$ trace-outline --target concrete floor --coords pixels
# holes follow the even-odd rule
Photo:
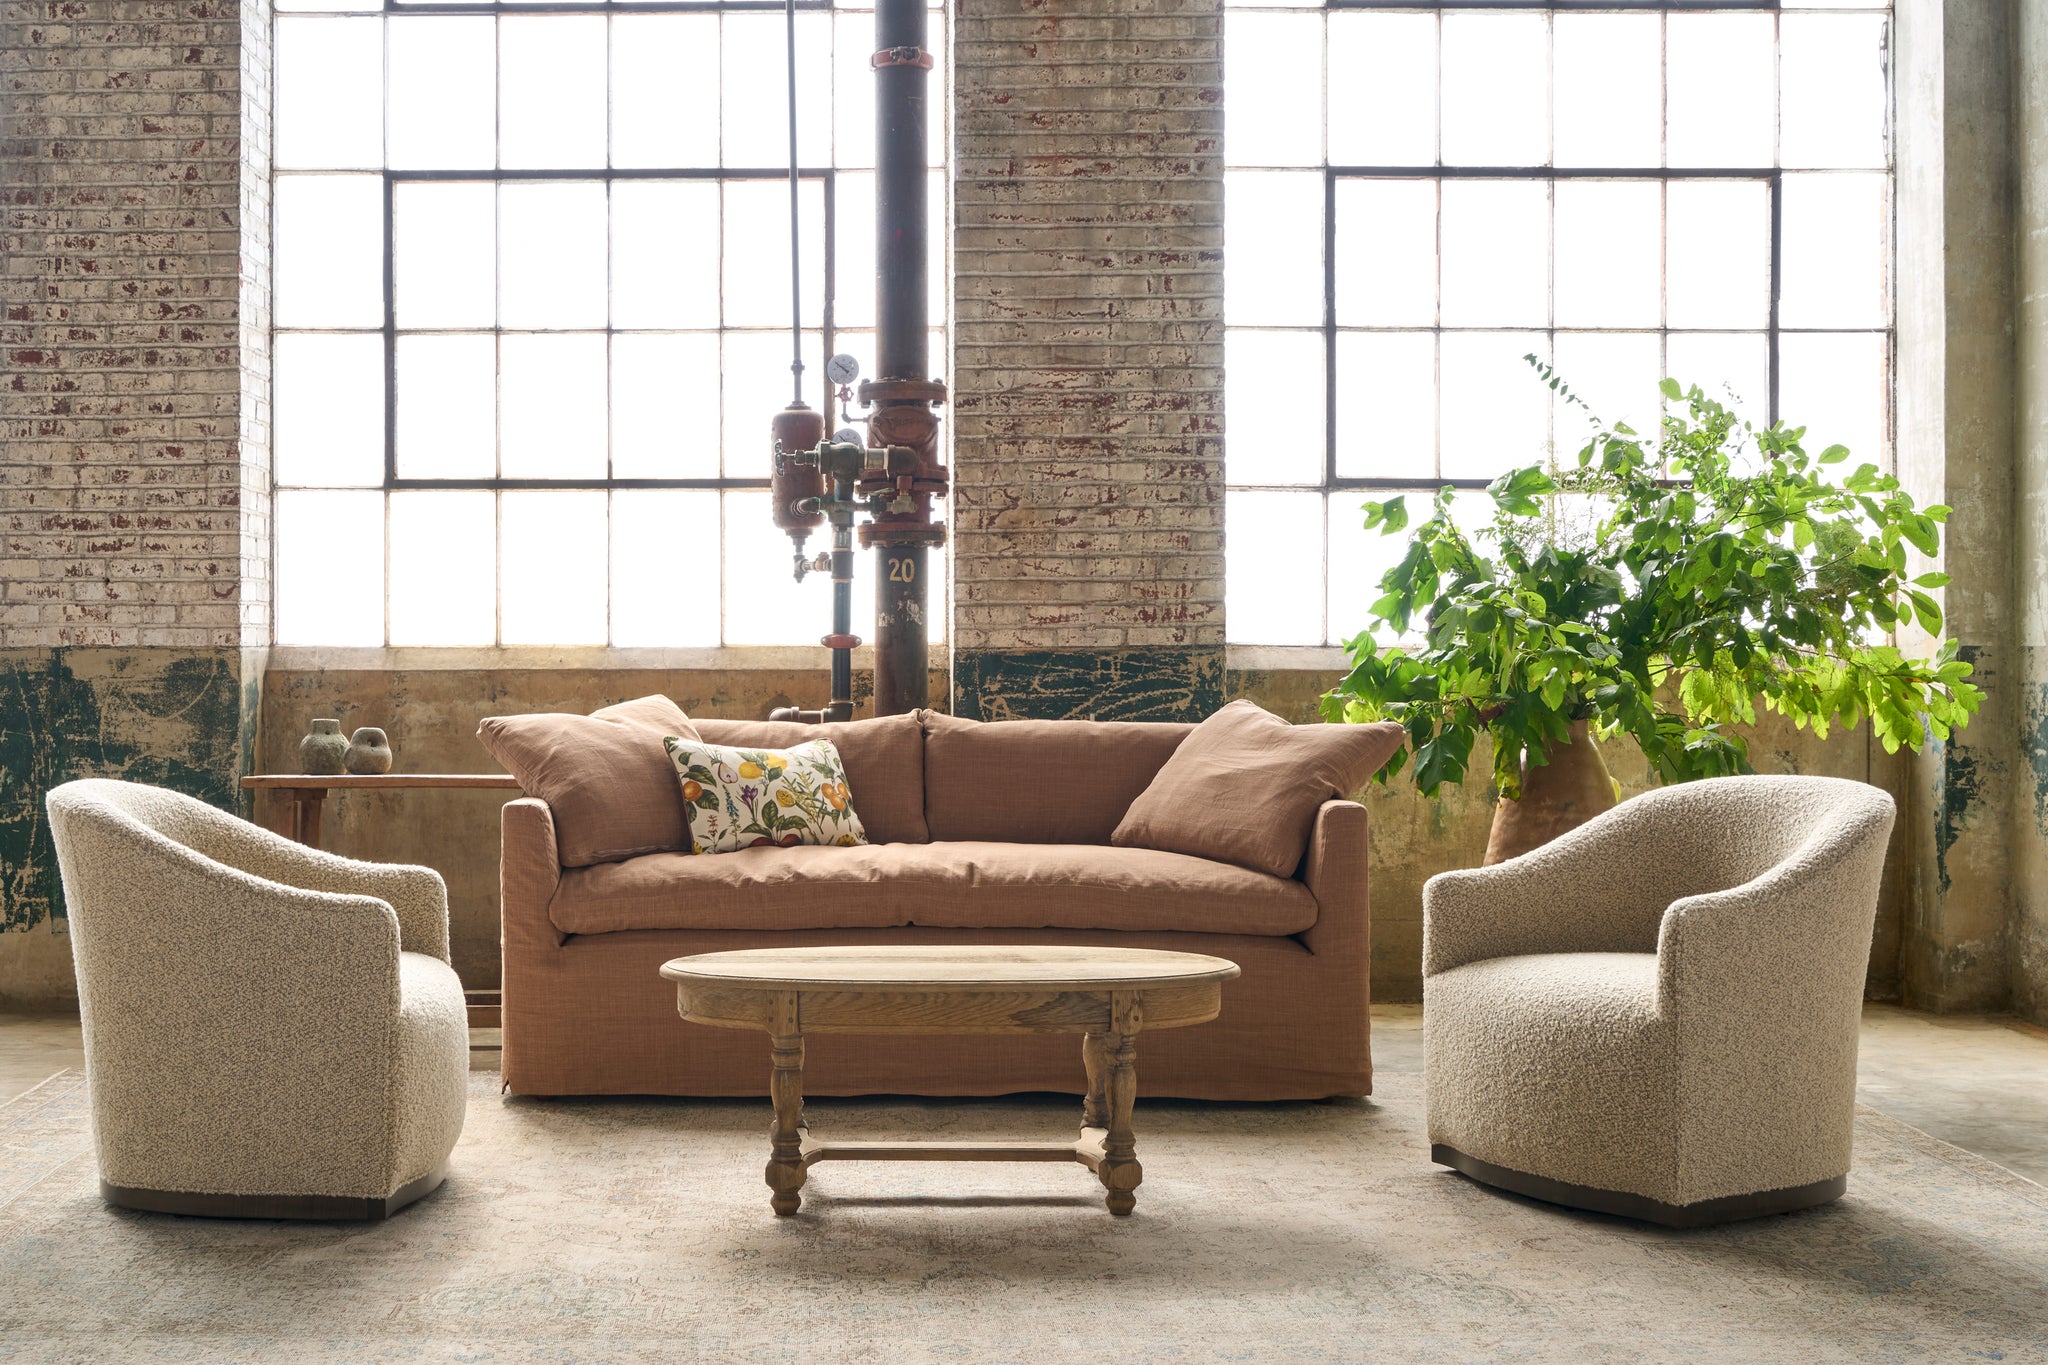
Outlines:
[[[2048,1183],[2048,1030],[2006,1018],[1929,1015],[1872,1004],[1864,1010],[1859,1067],[1859,1097],[1871,1107],[2037,1181]],[[63,1068],[83,1066],[76,1019],[0,1015],[0,1102],[10,1099]],[[1388,1073],[1419,1072],[1422,1067],[1421,1009],[1414,1005],[1375,1006],[1373,1047],[1376,1069]],[[471,1064],[486,1069],[496,1066],[496,1030],[476,1030]]]

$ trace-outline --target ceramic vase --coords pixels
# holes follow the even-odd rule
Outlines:
[[[345,763],[348,772],[357,775],[377,775],[389,772],[394,760],[385,731],[375,727],[362,727],[355,731],[347,747]]]
[[[1527,852],[1584,823],[1618,804],[1619,790],[1588,731],[1587,722],[1572,722],[1568,741],[1546,747],[1546,764],[1523,766],[1520,800],[1502,798],[1496,808],[1484,864],[1492,865]]]
[[[316,719],[311,722],[310,733],[303,738],[300,745],[302,772],[311,775],[335,775],[345,772],[345,758],[349,748],[349,740],[341,734],[339,719]]]

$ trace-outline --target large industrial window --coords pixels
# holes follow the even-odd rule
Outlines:
[[[396,646],[587,645],[658,647],[814,643],[829,624],[823,585],[791,582],[788,542],[768,517],[769,420],[792,396],[785,20],[779,3],[400,3],[280,0],[276,27],[274,224],[276,639],[280,644]],[[805,400],[828,401],[822,359],[834,349],[873,359],[873,12],[797,0]],[[943,230],[934,222],[934,280],[943,280]],[[942,19],[933,15],[931,48],[944,53]],[[929,161],[944,166],[937,118]],[[948,291],[932,288],[937,326]]]
[[[1603,417],[1655,432],[1663,375],[1725,395],[1758,423],[1783,417],[1884,467],[1891,466],[1891,215],[1888,6],[1863,3],[1566,3],[1510,8],[1495,0],[1287,7],[1233,3],[1225,16],[1226,250],[1227,621],[1232,642],[1267,645],[1337,644],[1363,628],[1376,583],[1401,546],[1360,529],[1359,502],[1407,489],[1417,505],[1444,484],[1475,490],[1509,467],[1576,454],[1586,430],[1583,415],[1554,399],[1521,357],[1551,361]]]

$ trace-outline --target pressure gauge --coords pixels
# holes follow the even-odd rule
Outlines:
[[[862,434],[855,428],[849,426],[839,429],[834,435],[835,442],[860,446],[865,446],[865,440]]]
[[[826,377],[835,385],[842,386],[851,384],[859,378],[858,362],[851,356],[843,353],[832,356],[826,365]]]

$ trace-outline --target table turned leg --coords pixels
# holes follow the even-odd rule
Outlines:
[[[1104,1091],[1107,1129],[1099,1177],[1107,1192],[1105,1203],[1112,1215],[1123,1216],[1132,1212],[1135,1204],[1135,1191],[1142,1179],[1142,1168],[1136,1157],[1132,1124],[1136,1087],[1136,1035],[1142,1023],[1139,997],[1135,993],[1118,991],[1112,994],[1111,1033],[1106,1039]]]
[[[1091,1033],[1083,1036],[1083,1057],[1087,1081],[1081,1124],[1083,1128],[1107,1128],[1107,1109],[1105,1091],[1109,1053],[1113,1045],[1113,1039],[1110,1035]]]
[[[777,1003],[775,1031],[771,1035],[771,1096],[775,1110],[771,1131],[771,1155],[764,1176],[772,1191],[771,1206],[778,1217],[796,1214],[802,1200],[799,1192],[807,1177],[802,1158],[802,1074],[805,1043],[797,1025],[795,999],[792,995]]]

